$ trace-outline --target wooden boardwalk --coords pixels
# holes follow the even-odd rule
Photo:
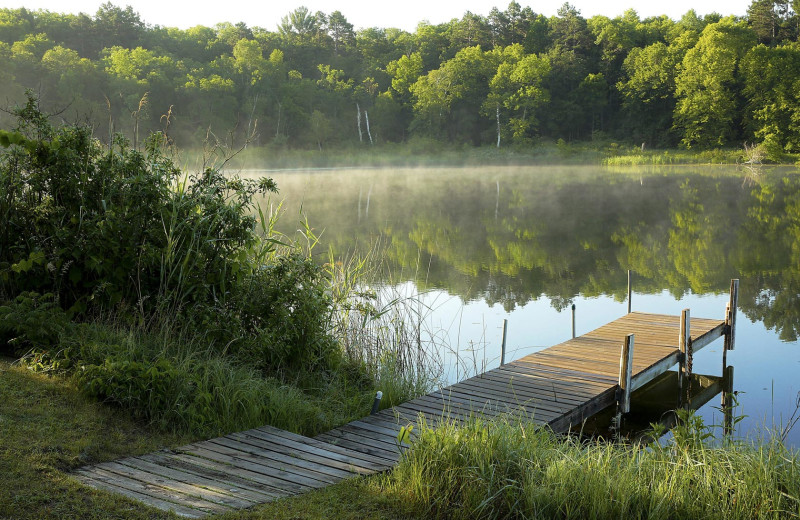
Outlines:
[[[177,448],[82,468],[73,474],[85,484],[132,497],[149,505],[189,517],[221,513],[320,488],[351,477],[388,470],[400,459],[396,437],[402,425],[416,424],[421,416],[429,426],[444,420],[465,421],[475,414],[491,418],[510,413],[563,433],[620,399],[620,351],[625,337],[633,333],[635,338],[629,383],[624,384],[631,393],[687,357],[680,355],[681,317],[633,312],[589,333],[447,387],[325,433],[313,439],[269,427],[263,427]],[[691,331],[688,356],[719,337],[732,338],[730,322],[735,322],[735,313],[725,321],[693,318],[684,325]]]
[[[271,427],[260,428],[137,457],[131,457],[79,469],[73,475],[89,486],[121,494],[160,509],[171,510],[179,515],[194,518],[240,509],[324,487],[353,476],[375,473],[389,469],[392,465],[375,457]]]

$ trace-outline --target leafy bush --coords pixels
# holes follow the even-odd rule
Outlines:
[[[330,333],[333,301],[326,291],[326,283],[321,269],[310,258],[295,252],[274,258],[274,262],[251,274],[236,294],[232,304],[239,314],[239,328],[249,336],[238,346],[237,355],[241,360],[254,363],[256,367],[263,369],[302,369],[310,370],[334,368],[340,362],[341,354],[338,345]]]
[[[23,292],[10,302],[0,305],[0,352],[7,345],[11,347],[13,352],[17,355],[21,355],[33,349],[48,349],[58,344],[60,337],[70,325],[68,317],[56,302],[52,293],[47,293],[43,295],[33,292]]]
[[[78,386],[90,395],[127,408],[135,416],[168,429],[213,435],[265,424],[313,435],[363,415],[370,407],[376,379],[388,387],[394,378],[403,379],[399,364],[376,374],[344,355],[332,332],[337,303],[325,272],[298,245],[281,245],[271,234],[273,221],[255,217],[254,195],[277,190],[271,179],[245,180],[211,169],[185,177],[164,154],[162,136],[151,136],[142,151],[132,149],[118,136],[106,149],[83,127],[52,128],[31,97],[18,114],[18,127],[0,137],[0,257],[0,343],[34,351],[26,361],[31,368],[72,373]],[[387,393],[397,396],[411,388],[402,381]]]
[[[99,305],[151,310],[164,302],[176,311],[193,304],[205,304],[225,294],[232,279],[249,268],[246,256],[258,239],[252,210],[252,195],[276,189],[270,178],[259,181],[227,178],[212,168],[181,182],[181,172],[162,151],[163,139],[158,135],[150,137],[143,152],[131,149],[121,136],[115,137],[108,150],[92,137],[89,127],[69,126],[53,129],[39,110],[31,95],[25,107],[18,110],[18,125],[14,132],[2,132],[0,144],[7,147],[0,156],[0,264],[0,296],[12,297],[24,290],[55,294],[61,306],[79,314]]]

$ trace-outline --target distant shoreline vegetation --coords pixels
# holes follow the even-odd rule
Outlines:
[[[102,141],[120,131],[139,149],[145,136],[156,130],[183,149],[222,145],[260,150],[266,155],[352,150],[364,162],[361,151],[403,145],[397,153],[430,155],[468,149],[470,156],[497,158],[489,149],[513,150],[511,155],[547,155],[554,146],[553,160],[599,162],[611,164],[672,164],[686,162],[738,162],[737,150],[757,146],[764,161],[795,162],[800,149],[800,93],[795,86],[800,79],[799,2],[753,1],[745,18],[688,12],[676,21],[665,16],[642,18],[632,9],[614,18],[599,15],[585,19],[575,7],[565,3],[555,16],[546,17],[514,1],[483,16],[469,13],[442,24],[421,23],[414,32],[380,28],[356,29],[340,11],[313,13],[303,6],[287,14],[276,30],[226,23],[184,30],[146,24],[132,8],[103,4],[93,16],[0,8],[0,82],[10,107],[25,104],[25,89],[35,89],[42,110],[55,122],[89,123]],[[12,111],[0,113],[0,129],[13,127]]]
[[[314,150],[278,150],[268,147],[251,147],[222,157],[210,159],[217,164],[225,162],[224,169],[228,171],[254,170],[281,171],[316,169],[406,168],[498,166],[593,165],[612,167],[639,166],[726,165],[756,168],[763,166],[800,164],[800,154],[784,154],[776,161],[763,156],[754,161],[752,152],[745,148],[732,148],[700,150],[689,150],[677,148],[663,149],[649,149],[612,142],[593,142],[557,143],[544,141],[532,146],[511,146],[498,149],[493,146],[469,146],[421,144],[413,142],[381,145],[366,150],[356,147],[342,147],[320,151]],[[184,150],[179,163],[189,170],[196,169],[209,160],[202,150]]]

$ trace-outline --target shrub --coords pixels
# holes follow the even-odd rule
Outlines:
[[[21,355],[34,349],[48,349],[58,344],[60,337],[70,324],[67,314],[58,306],[52,293],[47,293],[43,295],[33,292],[23,292],[10,302],[0,305],[0,352],[7,346],[11,347],[11,351],[17,355]]]
[[[321,268],[305,255],[296,252],[276,257],[272,263],[251,274],[241,286],[232,303],[239,314],[239,326],[248,336],[237,349],[237,355],[241,360],[254,363],[257,368],[268,369],[312,370],[334,368],[340,363],[341,352],[337,343],[330,333],[333,305]]]
[[[258,239],[252,209],[252,195],[276,189],[270,178],[259,181],[228,178],[212,168],[179,183],[182,173],[163,152],[164,140],[158,135],[150,137],[143,152],[131,149],[123,138],[117,135],[107,149],[92,137],[89,128],[74,125],[53,129],[37,108],[36,100],[30,95],[26,106],[17,111],[18,125],[14,132],[0,132],[0,145],[6,147],[0,156],[0,244],[0,297],[10,298],[23,291],[53,293],[61,306],[79,315],[103,305],[149,311],[164,303],[177,311],[193,304],[205,304],[226,293],[230,281],[250,267],[246,261],[250,249]]]

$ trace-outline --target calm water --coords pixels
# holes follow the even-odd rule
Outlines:
[[[510,167],[506,168],[399,170],[346,170],[315,172],[269,172],[282,192],[270,202],[284,201],[283,230],[295,230],[300,207],[321,238],[320,254],[331,248],[339,255],[381,240],[395,292],[418,296],[424,303],[425,325],[443,347],[444,379],[454,381],[499,364],[503,318],[509,321],[507,359],[514,359],[571,337],[571,303],[577,306],[577,334],[584,333],[626,313],[626,270],[634,271],[633,310],[675,314],[688,307],[694,317],[723,318],[731,278],[741,278],[736,350],[728,354],[728,362],[735,367],[734,385],[745,420],[739,424],[739,435],[757,435],[764,426],[773,427],[785,423],[796,409],[800,384],[800,177],[795,169],[770,169],[755,176],[731,167],[697,167],[610,170],[596,167]],[[694,372],[720,376],[722,339],[695,355]],[[721,422],[718,397],[700,409],[709,424]],[[800,447],[800,425],[789,434],[789,443]]]

